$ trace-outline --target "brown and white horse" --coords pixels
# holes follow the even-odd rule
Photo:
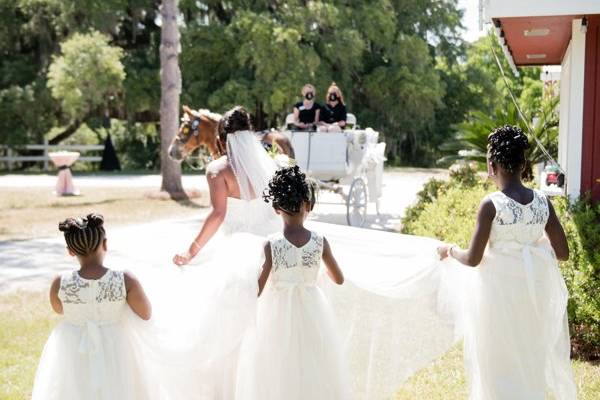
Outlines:
[[[200,146],[204,146],[208,151],[213,159],[215,159],[227,153],[224,144],[219,138],[218,129],[222,116],[205,109],[193,110],[184,105],[182,108],[184,112],[178,134],[175,137],[169,147],[169,157],[177,161],[182,161]],[[294,151],[288,138],[279,132],[275,131],[271,131],[262,136],[262,142],[276,147],[279,152],[294,158]]]

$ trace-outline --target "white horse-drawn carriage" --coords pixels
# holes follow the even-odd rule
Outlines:
[[[374,203],[376,211],[379,214],[379,200],[382,194],[382,179],[383,175],[385,143],[378,142],[379,133],[371,128],[359,129],[354,115],[348,113],[347,120],[347,128],[340,132],[299,131],[291,128],[293,120],[291,114],[286,120],[286,129],[281,132],[289,138],[294,149],[296,162],[310,176],[320,182],[321,188],[330,190],[341,195],[345,202],[347,223],[352,226],[362,227],[366,222],[369,203]]]
[[[296,163],[310,176],[319,181],[321,187],[341,195],[346,205],[346,217],[348,225],[360,227],[366,223],[369,203],[374,203],[379,214],[379,200],[382,194],[382,180],[384,161],[385,143],[378,143],[379,133],[370,128],[359,129],[354,115],[348,113],[346,130],[338,132],[298,131],[293,129],[293,114],[286,119],[286,127],[280,131],[267,131],[260,134],[261,141],[268,146],[276,146],[283,154],[291,154],[290,143],[295,155]],[[178,132],[169,148],[169,156],[178,161],[194,159],[201,164],[199,168],[189,165],[194,169],[202,169],[209,158],[221,157],[223,149],[219,147],[218,128],[221,116],[206,110],[193,110],[184,105],[184,116]],[[190,156],[197,149],[209,154]],[[284,147],[279,140],[285,137],[290,140],[284,140]]]

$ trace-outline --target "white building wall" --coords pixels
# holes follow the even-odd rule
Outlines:
[[[581,27],[581,19],[575,19],[572,23],[572,38],[563,60],[561,70],[559,144],[559,163],[566,172],[566,190],[569,197],[574,198],[580,196],[581,178],[582,146],[583,112],[584,77],[585,55],[585,32]]]

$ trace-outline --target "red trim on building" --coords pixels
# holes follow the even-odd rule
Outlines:
[[[566,15],[562,16],[511,17],[507,18],[499,18],[501,27],[516,65],[522,66],[533,65],[560,65],[570,41],[571,37],[573,15]],[[541,36],[526,36],[525,32],[533,30],[548,30]],[[544,58],[527,58],[528,53],[530,55],[544,55]]]
[[[582,195],[590,191],[593,199],[600,202],[600,15],[587,16],[588,22],[586,39],[584,85],[583,130],[582,150],[581,191]]]

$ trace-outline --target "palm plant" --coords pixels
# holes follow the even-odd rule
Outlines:
[[[532,166],[548,159],[540,144],[545,148],[552,157],[556,157],[558,150],[558,115],[557,108],[559,101],[559,97],[552,97],[543,99],[538,112],[524,110],[524,116],[528,123],[520,117],[516,106],[511,102],[496,108],[495,112],[491,115],[478,111],[471,113],[468,120],[455,126],[456,133],[454,139],[442,146],[442,150],[449,154],[438,160],[438,163],[446,165],[458,160],[474,161],[485,164],[486,160],[488,135],[497,127],[504,125],[517,125],[527,134],[530,144],[530,148],[526,154],[527,164],[523,175],[524,179],[533,179]]]

